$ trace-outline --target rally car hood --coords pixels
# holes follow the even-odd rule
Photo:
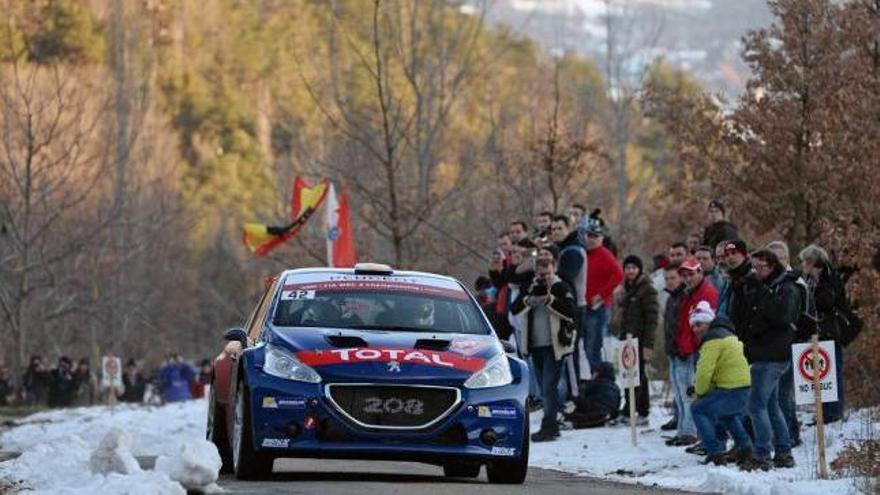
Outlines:
[[[484,367],[489,360],[504,352],[495,335],[485,335],[365,330],[317,328],[276,327],[266,333],[267,344],[282,347],[293,353],[299,360],[315,369],[326,382],[427,382],[450,383],[463,381]]]

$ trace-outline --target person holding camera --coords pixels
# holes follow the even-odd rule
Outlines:
[[[556,275],[556,262],[552,259],[542,258],[536,261],[536,270],[534,279],[530,285],[523,288],[512,305],[512,312],[525,320],[522,339],[522,355],[531,356],[542,392],[544,407],[544,415],[540,430],[532,435],[531,440],[536,442],[551,441],[559,437],[559,426],[557,422],[557,415],[560,409],[558,388],[565,356],[573,352],[573,345],[576,335],[575,319],[576,303],[574,293],[568,284]]]

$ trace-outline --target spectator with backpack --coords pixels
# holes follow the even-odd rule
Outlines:
[[[835,343],[835,368],[838,391],[838,401],[823,404],[823,414],[825,423],[832,423],[842,419],[845,406],[845,391],[843,367],[843,348],[853,341],[861,330],[863,322],[854,311],[845,291],[845,283],[848,278],[834,269],[828,252],[820,246],[810,244],[800,252],[799,257],[802,263],[803,276],[807,282],[805,314],[808,324],[799,326],[799,335],[811,331],[819,334],[819,340],[833,339]]]

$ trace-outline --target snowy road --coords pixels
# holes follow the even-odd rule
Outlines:
[[[274,473],[269,480],[258,482],[243,482],[224,475],[218,483],[229,494],[267,495],[276,493],[338,495],[353,495],[405,493],[409,495],[436,494],[513,494],[582,495],[586,493],[601,495],[655,494],[684,493],[677,491],[655,489],[586,478],[556,471],[532,468],[524,486],[498,485],[489,485],[485,478],[485,470],[477,480],[450,480],[443,477],[441,469],[430,465],[383,462],[363,462],[280,459],[275,462]]]

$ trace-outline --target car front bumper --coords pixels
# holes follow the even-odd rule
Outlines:
[[[460,400],[443,418],[424,428],[403,430],[365,427],[357,424],[337,407],[327,394],[327,384],[310,384],[281,379],[253,369],[248,378],[252,408],[254,448],[275,457],[303,457],[337,459],[364,459],[410,461],[441,464],[450,460],[480,462],[520,458],[526,441],[528,416],[526,404],[528,385],[517,375],[513,384],[501,387],[473,390],[460,387]]]

